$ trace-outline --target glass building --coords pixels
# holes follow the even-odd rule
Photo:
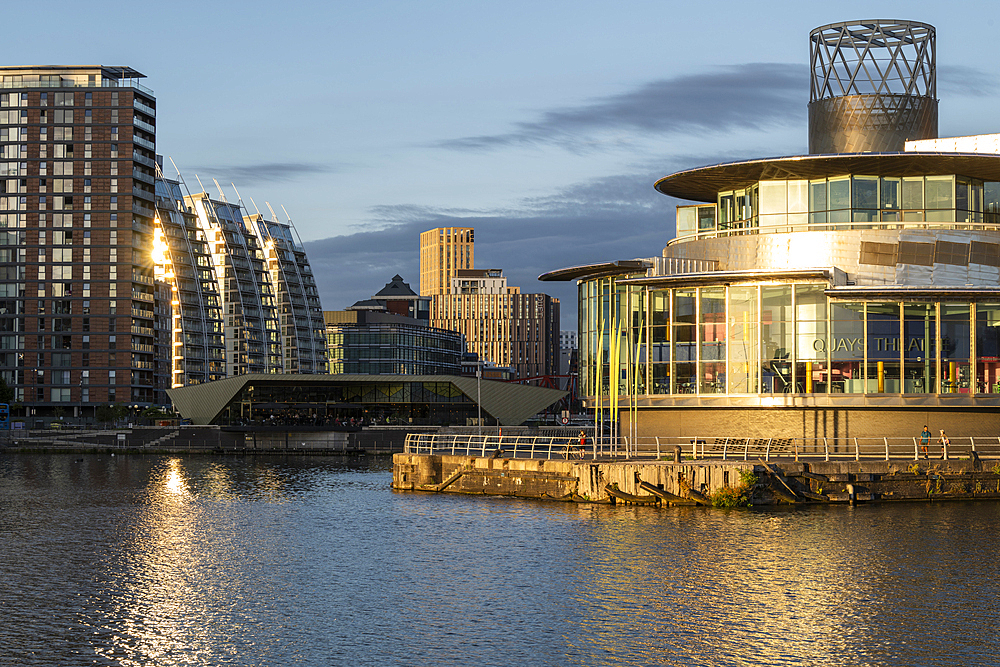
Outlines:
[[[677,208],[676,235],[656,257],[567,268],[546,273],[541,280],[578,280],[581,393],[590,407],[608,406],[612,395],[633,410],[640,435],[843,437],[917,435],[924,424],[960,435],[996,434],[1000,416],[1000,154],[976,151],[974,138],[958,142],[964,152],[944,151],[937,139],[933,58],[921,65],[921,75],[932,77],[912,103],[921,109],[922,140],[901,140],[908,130],[871,120],[830,117],[831,109],[850,107],[859,91],[845,87],[824,104],[825,121],[810,123],[810,146],[840,146],[844,127],[850,124],[850,146],[877,146],[880,152],[845,152],[753,160],[702,167],[665,176],[654,185],[660,193],[690,202]],[[934,40],[934,28],[917,22],[867,22],[824,25],[810,37],[841,31],[877,50],[908,30],[909,40]],[[835,59],[813,71],[813,93],[847,77],[829,69],[841,60]],[[864,101],[870,107],[902,104],[891,80],[873,89],[886,91],[886,101]]]

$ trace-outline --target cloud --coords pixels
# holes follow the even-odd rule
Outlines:
[[[673,208],[676,202],[654,191],[652,185],[660,173],[649,172],[608,177],[569,186],[548,196],[523,200],[514,209],[493,211],[445,210],[411,206],[386,206],[373,210],[372,228],[330,238],[306,242],[306,250],[318,281],[324,309],[341,309],[376,293],[397,272],[418,292],[419,288],[419,233],[432,228],[446,226],[468,226],[476,228],[476,267],[481,268],[503,268],[509,284],[519,286],[523,292],[543,292],[561,299],[562,328],[576,328],[576,285],[572,282],[539,282],[537,276],[554,269],[593,262],[659,255],[666,242],[673,237]]]
[[[222,182],[233,182],[239,185],[255,185],[261,183],[291,181],[303,176],[326,173],[336,171],[335,166],[311,163],[276,162],[256,164],[229,166],[212,166],[200,167],[195,170],[206,173]]]
[[[947,96],[986,97],[995,96],[1000,88],[994,76],[978,68],[958,65],[941,65],[937,69],[938,92]]]
[[[439,147],[456,150],[483,150],[526,145],[556,145],[572,150],[582,151],[611,142],[629,142],[623,134],[645,135],[697,131],[725,132],[737,129],[756,129],[777,124],[801,122],[805,117],[809,74],[806,66],[776,63],[751,63],[720,68],[713,72],[685,75],[647,83],[627,92],[594,100],[576,107],[544,111],[537,120],[516,123],[514,130],[508,133],[451,139],[438,143]]]

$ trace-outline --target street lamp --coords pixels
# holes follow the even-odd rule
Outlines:
[[[478,415],[477,419],[478,429],[478,435],[481,440],[482,432],[481,387],[481,377],[482,373],[481,366],[479,366],[476,373],[477,379],[477,407]]]

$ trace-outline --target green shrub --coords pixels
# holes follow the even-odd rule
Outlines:
[[[725,508],[746,507],[749,503],[748,487],[741,486],[739,487],[723,487],[711,496],[712,504],[714,507]]]

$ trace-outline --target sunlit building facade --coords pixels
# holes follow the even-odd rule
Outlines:
[[[426,231],[420,234],[420,295],[431,296],[450,293],[452,280],[458,270],[474,268],[474,229],[466,227],[445,227]]]
[[[1000,421],[1000,160],[995,151],[974,152],[969,146],[996,144],[987,140],[957,142],[964,152],[945,152],[937,139],[933,59],[907,71],[930,79],[921,91],[895,79],[870,82],[872,90],[857,91],[846,86],[870,51],[933,51],[934,28],[925,24],[878,21],[825,25],[810,36],[814,50],[828,40],[855,53],[849,73],[837,73],[838,58],[813,58],[813,89],[840,91],[820,106],[860,113],[813,123],[811,106],[810,145],[846,150],[851,146],[877,146],[881,152],[818,154],[713,165],[671,174],[654,184],[659,193],[690,202],[677,208],[676,235],[656,257],[560,269],[541,277],[550,280],[579,280],[580,388],[590,407],[607,406],[616,394],[619,406],[629,406],[641,435],[834,438],[916,435],[924,425],[966,435],[996,434]],[[911,108],[924,140],[903,144],[907,133],[874,112],[863,119],[862,106],[872,109]],[[875,95],[887,90],[892,100],[840,99]]]
[[[222,379],[228,376],[222,298],[214,266],[213,251],[200,220],[184,199],[184,187],[182,182],[159,177],[156,182],[156,226],[154,230],[155,243],[153,255],[158,280],[167,284],[171,292],[170,328],[172,341],[169,355],[171,370],[170,387],[176,387]]]
[[[323,313],[314,274],[309,263],[303,246],[293,226],[289,223],[282,223],[274,219],[274,213],[270,220],[258,212],[244,218],[245,223],[255,229],[263,241],[271,283],[276,288],[278,312],[280,319],[280,336],[284,373],[326,373],[326,354]]]
[[[192,197],[181,179],[164,179],[156,153],[156,99],[140,82],[144,75],[126,66],[0,67],[0,370],[32,426],[49,416],[93,419],[96,404],[119,403],[137,407],[168,404],[167,388],[210,381],[241,373],[323,373],[326,367],[321,306],[310,267],[292,225],[259,215],[251,221],[245,207],[200,193]]]
[[[31,406],[27,415],[74,415],[99,402],[165,403],[169,366],[156,356],[162,327],[169,327],[169,303],[160,303],[150,253],[153,241],[156,116],[156,101],[152,91],[139,83],[144,75],[128,67],[0,67],[0,354],[0,371],[20,403]]]

